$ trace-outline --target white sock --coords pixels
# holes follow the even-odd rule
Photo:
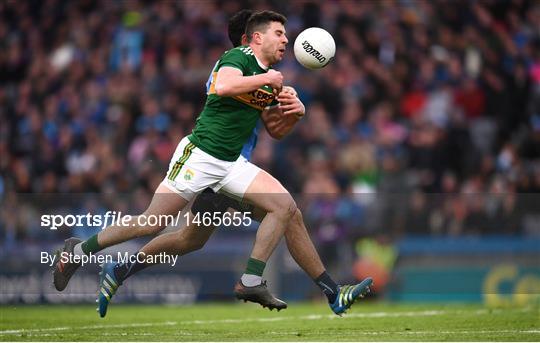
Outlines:
[[[249,274],[243,274],[241,278],[241,281],[244,286],[248,287],[252,287],[260,285],[262,282],[262,277],[260,276]]]
[[[73,253],[76,256],[83,256],[87,255],[83,252],[82,247],[82,242],[77,244],[76,244],[74,248]]]

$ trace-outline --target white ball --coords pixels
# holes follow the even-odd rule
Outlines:
[[[335,42],[331,34],[322,28],[312,27],[301,32],[297,37],[294,44],[294,53],[298,62],[308,69],[318,69],[327,65],[334,58],[336,47]]]

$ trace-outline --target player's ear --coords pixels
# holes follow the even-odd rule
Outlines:
[[[248,45],[248,41],[247,36],[246,34],[243,34],[241,38],[241,45]]]
[[[262,44],[262,33],[257,31],[253,33],[252,40],[254,42],[257,44]]]

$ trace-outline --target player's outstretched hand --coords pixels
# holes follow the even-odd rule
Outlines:
[[[303,104],[297,96],[288,91],[282,91],[277,98],[280,104],[279,106],[282,111],[283,115],[289,115],[293,114],[299,118],[305,114],[305,108]]]
[[[293,87],[289,86],[283,86],[282,91],[284,93],[288,93],[293,95],[297,97],[298,97],[298,95],[296,91]]]

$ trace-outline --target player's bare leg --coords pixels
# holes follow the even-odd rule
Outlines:
[[[315,248],[304,223],[301,211],[297,209],[285,233],[286,244],[291,255],[298,265],[313,279],[316,279],[326,270]]]
[[[338,295],[348,289],[353,289],[357,286],[344,286],[340,288],[327,273],[310,237],[302,217],[301,211],[297,209],[284,233],[288,249],[296,262],[315,282],[327,297],[333,311]],[[165,234],[155,238],[139,251],[147,255],[157,255],[161,253],[166,253],[172,255],[183,255],[202,248],[211,235],[215,231],[215,227],[208,227],[196,226],[192,224],[178,231]],[[139,263],[133,268],[128,264],[118,265],[115,273],[120,282],[129,276],[151,265],[147,263]],[[253,208],[253,218],[261,223],[267,213],[259,208]],[[206,207],[205,211],[222,213],[227,206],[219,208]],[[366,287],[360,288],[365,294]]]
[[[301,211],[297,209],[284,234],[289,252],[298,265],[310,276],[326,296],[333,311],[339,314],[343,313],[357,297],[363,296],[368,290],[372,280],[364,280],[360,285],[339,287],[326,271],[306,228]],[[155,238],[139,251],[149,255],[156,255],[163,252],[173,255],[183,255],[202,248],[215,229],[211,227],[196,226],[192,224],[178,231],[165,234]],[[253,209],[253,218],[261,223],[267,213],[258,207]],[[140,264],[141,268],[134,268],[124,272],[122,279],[152,264]],[[351,300],[346,299],[339,305],[339,293],[350,294]],[[217,211],[222,214],[223,209]]]
[[[164,234],[157,236],[139,250],[146,255],[157,255],[164,253],[171,255],[184,255],[202,248],[216,229],[213,227],[204,227],[191,224],[177,231]],[[289,252],[298,265],[314,280],[318,277],[326,270],[315,248],[303,221],[301,211],[297,209],[284,234]],[[262,210],[256,208],[254,211],[255,220],[262,221],[267,213]]]
[[[302,214],[299,208],[296,210],[285,231],[284,234],[288,250],[295,261],[312,279],[315,279],[325,271],[325,268],[311,239],[304,223]],[[253,218],[260,222],[264,219],[266,212],[259,208],[254,208],[253,213]]]
[[[339,287],[326,272],[325,268],[315,248],[304,223],[301,212],[298,208],[286,229],[284,235],[286,239],[287,246],[293,258],[298,264],[314,281],[321,289],[328,298],[330,303],[334,302],[335,298],[339,292]],[[139,251],[149,255],[156,255],[162,252],[170,254],[183,255],[196,250],[201,249],[214,231],[214,227],[200,227],[191,225],[176,232],[161,235],[155,238]],[[259,208],[254,208],[253,213],[254,219],[260,222],[265,218],[266,212]],[[124,276],[133,275],[134,269]]]
[[[103,264],[100,278],[100,283],[102,287],[98,299],[98,310],[101,316],[105,316],[111,298],[116,292],[118,288],[124,281],[128,277],[140,271],[157,263],[157,259],[147,259],[144,257],[165,253],[171,255],[183,255],[195,250],[201,249],[214,231],[214,227],[199,227],[191,223],[192,224],[178,231],[164,234],[155,238],[145,245],[137,254],[142,257],[143,261],[136,259],[121,263],[107,263]]]
[[[157,225],[148,225],[147,220],[151,215],[155,216],[166,215],[177,215],[187,203],[185,199],[173,192],[167,187],[161,184],[156,191],[152,200],[146,211],[142,215],[144,220],[140,221],[138,216],[134,216],[119,225],[111,225],[96,235],[83,242],[73,238],[68,239],[64,248],[64,252],[76,255],[83,255],[97,252],[108,247],[134,238],[159,233],[165,226],[165,222],[158,222]],[[67,285],[72,276],[79,267],[79,263],[69,262],[65,262],[59,258],[54,270],[53,276],[54,284],[57,290],[62,291]]]
[[[195,250],[200,249],[207,241],[215,229],[213,226],[204,227],[196,226],[194,222],[190,222],[188,226],[178,231],[164,234],[155,238],[148,243],[139,251],[135,255],[131,255],[127,262],[121,262],[103,263],[100,275],[100,292],[97,299],[98,305],[98,311],[101,317],[105,316],[112,297],[126,278],[144,269],[157,263],[158,259],[147,258],[165,253],[169,255],[183,255]],[[198,213],[207,211],[208,213],[215,212],[223,213],[221,212],[228,207],[226,203],[222,203],[214,198],[215,194],[209,196],[215,200],[210,202],[207,194],[200,194],[194,202],[190,210]]]
[[[297,209],[296,204],[292,197],[284,187],[278,181],[265,171],[261,170],[252,182],[246,191],[244,199],[254,204],[266,212],[266,215],[260,224],[252,251],[251,257],[261,261],[266,262],[278,244]]]
[[[157,255],[161,253],[165,253],[171,255],[179,255],[181,256],[200,249],[203,247],[215,230],[215,227],[203,227],[190,223],[191,224],[178,231],[163,234],[153,239],[141,248],[140,252],[146,255]]]
[[[112,245],[133,238],[157,233],[167,226],[167,221],[163,220],[164,216],[170,216],[174,217],[179,215],[183,208],[187,205],[188,201],[173,191],[162,183],[158,188],[147,210],[141,215],[144,221],[139,220],[136,216],[127,226],[113,227],[107,228],[96,237],[97,248],[101,249],[105,246]],[[98,305],[97,311],[101,317],[105,316],[111,299],[117,291],[119,286],[122,285],[123,279],[117,277],[115,269],[117,267],[115,263],[103,263],[101,268],[98,295],[96,301]],[[135,264],[130,266],[129,273],[133,267],[144,267],[146,264]],[[156,217],[151,223],[148,219],[152,216]],[[129,233],[129,224],[134,231]],[[117,233],[113,229],[119,229]]]
[[[188,220],[188,225],[182,229],[174,232],[164,234],[155,238],[142,247],[140,251],[146,255],[157,255],[163,252],[170,255],[184,255],[193,251],[199,250],[203,247],[215,230],[214,225],[197,225],[195,221]],[[214,193],[212,190],[206,189],[196,197],[189,211],[194,215],[216,214],[221,215],[227,211],[232,200],[223,195]]]
[[[101,249],[135,238],[150,235],[154,235],[160,232],[166,226],[166,222],[163,221],[157,225],[140,225],[138,216],[133,216],[127,225],[111,225],[97,235],[97,243]],[[142,215],[143,219],[142,223],[152,216],[159,218],[159,216],[169,215],[176,216],[186,205],[188,201],[172,191],[162,184],[160,184],[149,206]]]
[[[372,279],[368,278],[355,285],[348,285],[338,286],[326,271],[322,262],[315,248],[304,223],[301,211],[297,209],[284,234],[289,252],[298,265],[311,277],[328,299],[329,305],[333,312],[339,315],[343,314],[357,299],[365,296],[370,290]],[[260,209],[255,209],[254,214],[256,218],[262,218],[264,215]]]
[[[255,302],[271,310],[275,308],[279,310],[286,308],[287,304],[271,295],[267,290],[266,283],[262,281],[262,275],[267,261],[279,242],[296,210],[296,205],[292,197],[278,181],[265,171],[260,170],[246,190],[244,199],[256,205],[267,213],[261,222],[257,233],[253,249],[245,271],[240,280],[235,286],[235,294],[238,299]]]

